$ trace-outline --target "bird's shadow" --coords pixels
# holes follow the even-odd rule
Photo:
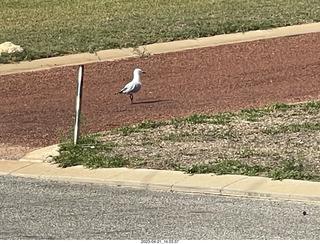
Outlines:
[[[170,101],[170,100],[163,99],[159,99],[157,100],[151,100],[143,101],[133,102],[132,105],[139,104],[150,104],[163,102]]]

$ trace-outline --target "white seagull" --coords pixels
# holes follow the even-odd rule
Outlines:
[[[132,81],[125,85],[123,89],[116,93],[114,94],[128,94],[130,97],[131,103],[132,105],[133,99],[133,93],[135,93],[139,91],[141,87],[141,82],[140,73],[146,73],[139,68],[135,68],[133,72],[133,77]]]

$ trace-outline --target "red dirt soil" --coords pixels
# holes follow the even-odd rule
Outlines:
[[[320,98],[320,33],[302,35],[270,39],[230,45],[225,45],[150,56],[146,58],[132,58],[118,61],[94,63],[85,65],[82,110],[88,133],[103,131],[117,127],[147,120],[162,120],[189,115],[195,113],[213,113],[238,110],[244,108],[264,106],[274,102],[296,102]],[[58,143],[63,134],[72,128],[74,121],[77,75],[78,65],[47,70],[0,76],[0,148],[0,158],[18,158],[16,149],[25,152],[31,149]],[[142,89],[134,97],[134,104],[130,104],[128,95],[113,95],[132,79],[132,72],[137,66],[147,72],[142,78]]]

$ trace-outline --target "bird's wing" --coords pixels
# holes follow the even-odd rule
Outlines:
[[[121,93],[128,93],[126,94],[134,93],[140,90],[141,86],[141,83],[137,82],[131,82],[127,84],[120,92]]]
[[[119,92],[120,93],[128,93],[126,92],[130,89],[131,85],[131,82],[127,83]]]

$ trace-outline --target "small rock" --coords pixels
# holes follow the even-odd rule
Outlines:
[[[13,44],[14,43],[9,42],[5,42],[1,44],[0,45],[0,55],[1,57],[1,53],[7,53],[22,52],[23,50],[23,48],[21,46]]]
[[[307,213],[306,211],[303,211],[303,214],[304,216],[308,214]]]

